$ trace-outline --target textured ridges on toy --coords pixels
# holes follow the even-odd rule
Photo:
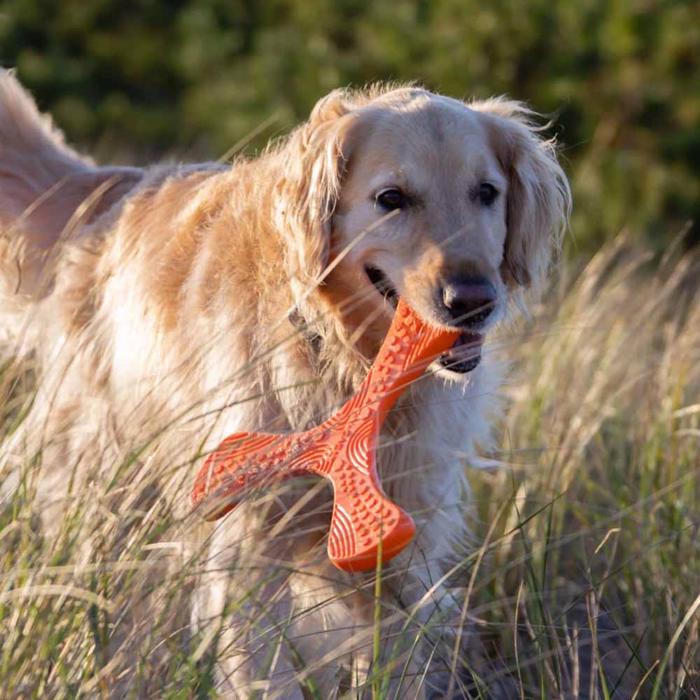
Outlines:
[[[383,561],[388,561],[410,543],[415,533],[415,525],[411,516],[387,498],[381,490],[374,487],[372,476],[363,472],[347,470],[337,476],[331,476],[335,489],[335,498],[328,543],[329,558],[338,567],[347,571],[363,571],[375,568],[380,554]]]
[[[334,504],[328,543],[328,555],[335,565],[347,571],[361,571],[375,568],[379,555],[385,562],[400,552],[413,538],[415,526],[411,517],[387,498],[380,485],[376,470],[375,450],[380,428],[389,410],[410,383],[419,377],[433,360],[452,345],[458,336],[458,330],[440,329],[427,325],[400,299],[392,325],[367,377],[354,395],[332,416],[322,424],[305,432],[286,435],[259,433],[237,433],[226,438],[208,458],[197,475],[191,496],[192,504],[200,507],[206,520],[219,518],[233,508],[249,490],[264,487],[273,481],[301,474],[316,474],[328,478],[334,486]]]

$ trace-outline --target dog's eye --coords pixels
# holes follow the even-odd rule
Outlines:
[[[478,195],[480,203],[485,206],[490,206],[494,202],[497,197],[499,193],[497,189],[493,185],[489,183],[482,183],[479,187]]]
[[[407,203],[407,199],[403,192],[396,188],[389,188],[378,193],[376,197],[376,203],[387,211],[391,211],[402,208]]]

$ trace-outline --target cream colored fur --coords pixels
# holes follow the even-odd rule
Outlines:
[[[19,453],[40,433],[44,447],[42,488],[47,526],[90,480],[111,479],[94,464],[117,464],[119,451],[155,436],[147,466],[185,462],[233,431],[298,430],[311,425],[339,406],[360,382],[387,329],[392,311],[363,274],[366,263],[381,267],[401,295],[427,319],[444,324],[434,302],[436,291],[447,274],[472,273],[488,277],[499,291],[498,320],[523,290],[541,284],[569,212],[569,190],[550,143],[540,139],[522,105],[502,99],[466,104],[410,86],[334,92],[319,102],[308,121],[257,159],[221,165],[100,168],[73,152],[8,71],[0,77],[0,310],[6,344],[39,354],[44,376],[33,412],[11,449]],[[272,697],[302,697],[300,681],[312,677],[326,699],[345,684],[361,685],[370,662],[374,604],[371,577],[342,574],[327,563],[322,542],[328,519],[329,492],[305,483],[242,503],[207,534],[204,572],[193,596],[192,630],[218,630],[218,676],[222,693],[245,698],[255,688],[268,688]],[[390,563],[382,578],[386,611],[384,657],[398,654],[408,670],[400,692],[406,698],[444,682],[445,654],[435,653],[425,682],[420,680],[432,646],[456,616],[446,573],[468,548],[466,467],[479,445],[488,445],[502,371],[486,347],[480,367],[463,377],[435,368],[409,391],[391,415],[378,457],[386,492],[414,515],[419,529],[414,545]],[[373,193],[390,183],[418,192],[421,205],[388,217],[378,210]],[[164,470],[158,486],[166,498],[184,500],[195,467],[191,461],[184,468]],[[295,307],[322,341],[319,355],[288,319]],[[492,207],[481,206],[471,194],[485,178],[502,192]],[[425,624],[432,630],[411,661],[405,643]],[[67,469],[76,469],[75,491],[66,493]]]

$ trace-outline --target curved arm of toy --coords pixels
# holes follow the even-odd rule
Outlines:
[[[329,559],[339,568],[346,571],[355,572],[370,570],[376,567],[378,558],[385,562],[389,561],[409,544],[415,533],[415,525],[411,516],[384,495],[372,468],[369,473],[348,469],[341,475],[331,473],[330,478],[334,485],[334,504],[327,547]]]
[[[380,425],[403,391],[425,371],[430,363],[452,346],[459,336],[459,330],[440,328],[428,324],[413,311],[404,301],[400,298],[390,329],[369,373],[356,394],[364,396],[368,403],[374,404]]]
[[[245,491],[251,488],[262,486],[271,475],[266,471],[266,451],[274,449],[273,444],[283,442],[287,436],[261,433],[237,433],[229,436],[209,455],[198,472],[190,496],[192,507],[202,507],[200,514],[205,520],[217,520],[236,506]]]

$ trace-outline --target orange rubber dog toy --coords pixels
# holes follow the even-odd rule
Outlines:
[[[381,551],[382,561],[387,561],[400,552],[413,538],[415,526],[411,517],[386,497],[379,482],[375,462],[375,449],[380,429],[388,412],[409,384],[420,376],[430,363],[454,344],[460,331],[435,328],[425,323],[400,299],[391,327],[367,376],[355,394],[327,421],[305,432],[285,435],[262,433],[238,433],[227,437],[209,457],[197,475],[191,496],[193,506],[203,505],[206,519],[215,520],[235,507],[248,489],[262,487],[274,480],[302,474],[316,474],[328,478],[334,486],[334,503],[328,543],[328,556],[339,569],[353,572],[374,569]]]

